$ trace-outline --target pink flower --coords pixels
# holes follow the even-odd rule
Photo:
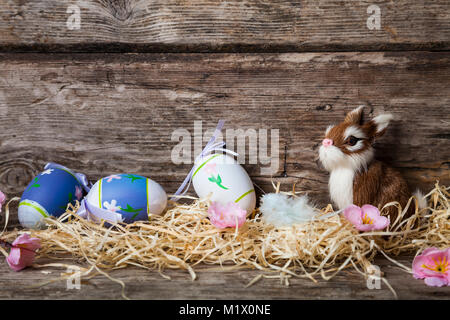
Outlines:
[[[107,176],[106,180],[109,184],[113,179],[121,179],[121,176],[116,175],[112,175],[108,177]]]
[[[79,200],[82,198],[82,188],[78,186],[74,187],[76,188],[75,195],[78,201]]]
[[[439,250],[438,248],[432,247],[433,248],[428,248],[422,252],[422,254],[415,257],[413,263],[412,267],[413,273],[414,278],[419,279],[424,279],[425,283],[429,286],[435,286],[439,287],[444,286],[450,286],[450,268],[449,264],[450,258],[450,248]]]
[[[238,228],[244,224],[246,220],[246,210],[241,209],[238,204],[233,202],[229,202],[224,206],[217,202],[212,202],[208,210],[210,220],[213,225],[220,229],[231,227],[235,228],[237,223]]]
[[[216,163],[209,163],[205,165],[205,171],[208,175],[211,174],[215,174],[216,172]]]
[[[0,203],[3,204],[5,203],[6,199],[6,197],[3,192],[0,191]]]
[[[0,211],[1,213],[2,206],[6,201],[6,197],[3,192],[0,191]]]
[[[34,258],[36,253],[35,251],[41,247],[40,239],[36,238],[32,238],[27,234],[22,234],[12,243],[12,247],[8,257],[7,261],[10,267],[15,271],[19,271],[33,264]]]
[[[386,228],[390,223],[389,219],[385,217],[380,215],[380,212],[377,207],[370,205],[365,205],[361,207],[361,208],[355,205],[350,205],[344,210],[344,214],[345,218],[349,221],[360,231],[365,231],[380,230]]]

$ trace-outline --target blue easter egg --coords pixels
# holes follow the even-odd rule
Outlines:
[[[122,215],[123,222],[128,223],[143,220],[148,220],[150,214],[154,214],[158,215],[162,213],[166,207],[167,203],[167,196],[164,190],[159,184],[152,180],[142,176],[133,174],[117,174],[101,179],[94,184],[86,198],[90,205],[116,212]]]
[[[68,204],[71,203],[75,206],[75,200],[81,200],[83,193],[83,188],[73,173],[68,170],[61,168],[50,168],[45,170],[32,180],[25,190],[19,203],[18,214],[19,220],[22,226],[28,228],[40,228],[44,227],[43,218],[50,216],[58,217],[65,212]]]

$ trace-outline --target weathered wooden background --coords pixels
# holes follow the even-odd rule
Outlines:
[[[314,199],[327,203],[327,173],[317,164],[317,150],[327,125],[342,120],[346,112],[357,105],[366,104],[368,113],[392,112],[397,119],[379,143],[379,155],[402,171],[412,185],[428,190],[436,179],[449,183],[450,69],[449,54],[437,52],[348,52],[342,53],[226,54],[51,54],[0,54],[0,83],[2,102],[0,124],[2,128],[0,150],[4,156],[0,163],[2,189],[17,196],[37,172],[50,160],[85,173],[93,180],[117,172],[141,173],[161,183],[169,193],[174,192],[189,170],[190,165],[176,165],[171,162],[171,150],[178,143],[171,140],[172,131],[180,127],[194,133],[194,120],[202,120],[204,128],[212,129],[219,118],[227,119],[226,128],[280,129],[280,164],[277,174],[261,176],[261,164],[246,166],[255,183],[268,191],[272,189],[271,180],[280,180],[288,190],[295,181],[299,189],[309,191]]]
[[[255,277],[263,273],[253,270],[220,271],[209,268],[196,268],[198,278],[193,282],[187,271],[175,270],[165,270],[163,274],[171,279],[165,279],[158,273],[131,266],[111,273],[117,279],[125,283],[125,295],[131,299],[150,299],[154,300],[187,299],[191,300],[200,299],[207,300],[211,299],[230,300],[305,299],[309,300],[320,299],[394,299],[395,295],[383,281],[379,288],[368,290],[366,280],[354,270],[344,270],[331,280],[327,281],[320,279],[315,283],[309,279],[289,278],[289,285],[277,278],[270,278],[278,275],[266,273],[269,278],[263,278],[252,285],[248,286]],[[1,282],[0,291],[0,299],[71,299],[89,300],[94,299],[110,300],[115,299],[121,299],[122,288],[120,284],[109,280],[101,275],[80,283],[80,289],[67,289],[67,281],[58,281],[45,285],[44,283],[57,278],[66,270],[62,268],[46,269],[26,269],[18,273],[10,271],[6,263],[0,263]],[[449,299],[450,288],[435,288],[424,285],[423,280],[416,280],[396,266],[385,259],[377,259],[375,262],[380,268],[399,299]],[[410,258],[399,258],[398,262],[408,265]],[[167,316],[174,310],[165,310]],[[60,262],[74,263],[69,260]],[[55,262],[51,260],[45,262]]]
[[[445,0],[414,1],[402,0],[391,1],[387,0],[300,0],[296,1],[280,0],[231,0],[227,1],[213,0],[60,0],[34,1],[20,0],[1,0],[0,15],[1,45],[4,50],[20,51],[109,52],[115,51],[126,52],[147,52],[224,51],[231,52],[254,51],[318,51],[431,50],[448,50],[450,34],[449,3]],[[369,30],[366,26],[367,10],[370,5],[378,5],[381,10],[381,30]],[[81,13],[81,29],[69,30],[65,24],[70,15],[67,10],[70,5],[78,5]]]
[[[326,0],[282,1],[216,1],[212,0],[182,1],[117,0],[81,1],[56,0],[46,1],[0,0],[0,167],[0,188],[9,196],[20,196],[28,182],[51,160],[86,174],[92,180],[117,172],[139,173],[160,182],[168,193],[173,193],[191,166],[173,164],[170,159],[172,148],[177,144],[170,139],[174,128],[184,128],[193,133],[194,121],[203,121],[203,128],[213,129],[220,118],[227,119],[226,129],[280,129],[279,168],[273,176],[261,174],[261,163],[244,165],[254,181],[262,190],[272,191],[271,181],[280,181],[287,190],[296,182],[297,189],[307,191],[318,204],[328,204],[327,175],[317,162],[317,150],[326,126],[341,121],[346,112],[359,105],[366,105],[365,117],[387,112],[394,113],[395,119],[387,133],[377,144],[378,156],[400,170],[413,188],[430,189],[436,180],[448,185],[450,181],[450,1],[348,1]],[[368,7],[374,3],[381,9],[381,30],[369,30],[366,24]],[[72,4],[80,9],[80,30],[70,30],[66,23],[72,13],[66,12]],[[12,225],[18,223],[13,209]]]

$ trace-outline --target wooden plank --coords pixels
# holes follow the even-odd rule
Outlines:
[[[350,1],[332,0],[275,1],[267,0],[228,1],[208,0],[189,1],[167,0],[104,0],[100,1],[72,0],[29,1],[17,0],[0,0],[0,51],[112,52],[237,52],[335,51],[418,50],[448,50],[450,46],[450,4],[448,0],[420,1],[396,0],[354,0]],[[377,4],[381,15],[380,30],[371,30],[367,27],[368,7]],[[72,20],[74,4],[80,10],[80,28],[76,30],[66,24]]]
[[[406,177],[412,188],[419,187],[426,191],[431,189],[437,179],[448,185],[450,181],[450,134],[450,53],[425,52],[388,53],[370,53],[227,54],[107,54],[73,54],[69,56],[62,54],[4,54],[0,55],[0,170],[0,188],[10,196],[21,194],[28,183],[49,161],[57,162],[84,173],[93,181],[110,174],[121,172],[139,173],[160,182],[169,194],[174,192],[189,170],[191,165],[171,163],[171,151],[177,143],[170,139],[175,128],[183,128],[193,134],[194,121],[203,121],[203,130],[214,128],[219,118],[227,119],[227,129],[279,129],[279,158],[279,167],[273,175],[261,173],[261,160],[256,164],[245,163],[245,167],[256,184],[266,191],[273,191],[271,181],[281,181],[284,189],[290,189],[295,182],[298,190],[306,191],[321,205],[329,202],[327,188],[328,174],[318,165],[317,152],[326,126],[342,120],[346,112],[361,104],[367,105],[366,116],[390,111],[396,118],[386,134],[377,144],[379,158],[399,169]]]
[[[350,268],[341,272],[330,281],[320,279],[315,283],[309,279],[290,278],[288,287],[278,279],[261,279],[253,285],[246,288],[250,281],[262,273],[256,270],[215,271],[203,266],[196,269],[198,278],[193,282],[186,270],[165,270],[164,274],[170,276],[171,280],[164,279],[158,272],[132,267],[111,272],[111,276],[124,282],[126,286],[125,293],[130,299],[228,299],[232,300],[307,299],[394,299],[395,297],[383,281],[380,285],[380,289],[368,289],[366,279],[354,270]],[[67,290],[66,281],[60,281],[39,287],[35,287],[45,282],[59,277],[65,269],[47,267],[43,269],[25,269],[19,273],[11,271],[5,262],[0,264],[0,299],[60,299],[121,299],[121,286],[100,275],[89,280],[81,282],[80,289]],[[377,258],[374,263],[383,272],[385,277],[396,292],[399,299],[449,299],[450,287],[439,288],[426,286],[422,280],[417,280],[407,273],[383,258]],[[407,266],[412,264],[412,257],[402,257],[397,260]],[[73,265],[73,260],[67,262]],[[265,273],[267,275],[277,275]]]

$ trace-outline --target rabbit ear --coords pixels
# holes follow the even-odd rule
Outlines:
[[[372,134],[374,138],[381,136],[385,133],[387,127],[392,119],[394,118],[392,114],[382,114],[370,120],[367,124],[372,130]]]
[[[362,117],[363,113],[363,110],[364,106],[360,106],[351,111],[347,114],[345,119],[344,122],[352,124],[361,124]]]

